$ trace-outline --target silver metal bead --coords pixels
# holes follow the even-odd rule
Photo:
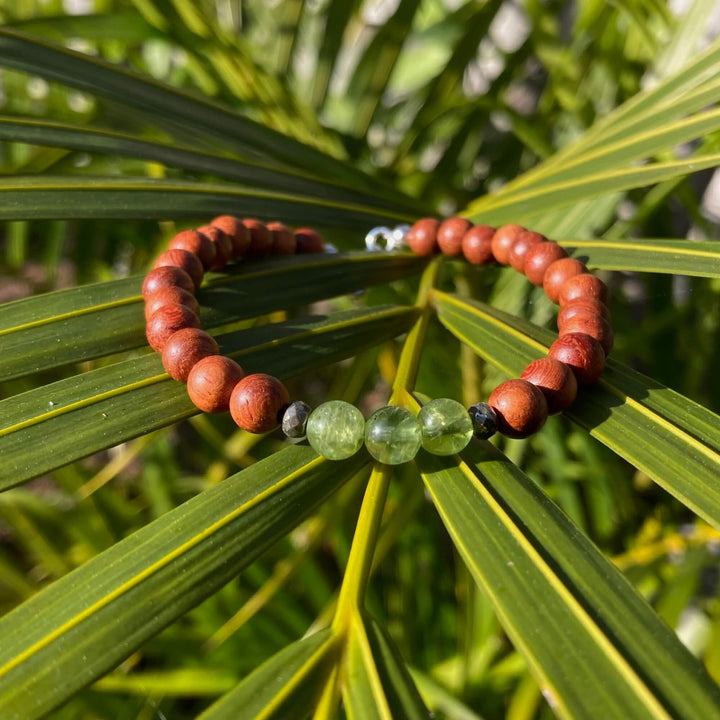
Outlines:
[[[402,224],[395,227],[392,231],[390,239],[387,244],[387,251],[398,250],[402,250],[408,248],[405,238],[408,233],[411,229],[411,226],[406,224]]]
[[[334,254],[338,253],[338,250],[336,246],[328,242],[325,242],[324,246],[324,252],[327,254]]]
[[[389,228],[383,226],[379,226],[369,231],[365,238],[366,249],[373,252],[386,250],[389,243],[390,243],[393,231]]]

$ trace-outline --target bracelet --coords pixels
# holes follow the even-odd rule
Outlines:
[[[229,412],[237,425],[250,433],[265,433],[280,425],[287,438],[305,438],[321,456],[333,460],[347,459],[364,445],[376,460],[390,465],[411,461],[421,446],[433,454],[448,455],[461,451],[473,436],[486,440],[498,431],[511,438],[525,438],[540,430],[549,415],[566,410],[576,398],[579,384],[591,384],[600,377],[613,342],[607,306],[607,286],[559,245],[540,234],[511,223],[497,229],[455,217],[442,221],[425,217],[411,226],[372,229],[365,238],[368,250],[395,250],[407,247],[422,257],[440,252],[449,257],[463,257],[473,265],[508,264],[544,290],[549,299],[559,304],[558,339],[552,344],[547,357],[532,361],[518,379],[505,381],[494,389],[488,400],[465,409],[459,402],[444,397],[426,403],[416,416],[404,407],[386,406],[376,411],[366,422],[358,407],[333,399],[313,409],[302,401],[291,402],[283,382],[265,373],[246,375],[238,363],[222,355],[214,338],[201,329],[195,294],[206,270],[221,270],[231,259],[335,251],[310,227],[292,231],[280,222],[269,223],[223,215],[202,227],[177,233],[143,281],[147,342],[161,355],[164,368],[173,379],[186,383],[190,399],[202,412]]]

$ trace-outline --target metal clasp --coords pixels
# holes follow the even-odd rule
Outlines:
[[[372,252],[383,251],[391,251],[403,249],[407,246],[404,240],[407,233],[410,229],[410,225],[399,225],[393,229],[383,226],[376,227],[369,231],[365,238],[366,249]]]

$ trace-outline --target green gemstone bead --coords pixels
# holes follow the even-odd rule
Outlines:
[[[340,460],[348,458],[355,454],[361,447],[363,443],[365,420],[359,409],[352,405],[343,401],[336,400],[325,402],[312,411],[307,420],[306,435],[310,445],[322,456],[331,460]]]
[[[459,452],[467,446],[473,434],[473,425],[467,410],[457,401],[446,398],[440,398],[428,402],[419,412],[418,417],[422,430],[422,444],[425,450],[435,455],[449,455]]]
[[[386,406],[376,411],[368,420],[365,427],[365,444],[368,451],[376,460],[389,465],[398,465],[412,460],[421,445],[422,435],[417,417],[407,409],[395,406]]]

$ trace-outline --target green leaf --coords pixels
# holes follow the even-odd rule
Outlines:
[[[343,689],[346,711],[350,720],[406,718],[410,720],[427,720],[430,716],[397,650],[375,620],[368,616],[356,615],[352,622],[348,644],[346,679]]]
[[[91,15],[60,15],[7,23],[6,27],[45,37],[54,41],[70,45],[75,38],[91,38],[95,41],[122,41],[131,50],[152,38],[178,43],[186,55],[185,69],[194,84],[207,95],[220,96],[231,102],[241,101],[245,110],[253,113],[255,119],[277,130],[291,135],[302,142],[340,156],[337,142],[325,133],[316,119],[303,109],[276,79],[266,72],[253,60],[242,35],[230,34],[220,29],[209,14],[196,4],[160,1],[153,3],[146,0],[136,3],[138,9]],[[186,25],[187,17],[192,17],[193,28]]]
[[[429,130],[437,119],[438,110],[446,108],[448,103],[462,87],[463,78],[468,64],[477,56],[479,41],[488,34],[489,27],[502,4],[501,0],[493,0],[482,3],[471,2],[462,6],[451,16],[440,21],[437,26],[459,25],[459,32],[450,57],[445,64],[430,82],[422,90],[419,98],[414,98],[415,103],[422,100],[422,104],[405,135],[403,143],[398,149],[399,158],[403,158],[418,147],[425,140]],[[464,139],[468,138],[465,132]],[[483,108],[487,114],[487,108]]]
[[[421,452],[416,459],[430,494],[457,548],[476,581],[490,599],[506,631],[528,661],[551,708],[559,717],[594,720],[598,718],[677,718],[720,718],[720,694],[699,664],[618,572],[547,498],[527,476],[490,445],[472,444],[463,454],[462,462]]]
[[[4,26],[9,29],[18,30],[28,34],[41,35],[56,42],[62,42],[69,37],[80,38],[91,38],[96,41],[104,41],[111,40],[129,43],[140,43],[149,39],[162,37],[161,31],[148,23],[136,10],[121,10],[116,13],[76,15],[54,15],[47,17],[35,17],[5,21]]]
[[[142,277],[127,279],[66,290],[28,298],[3,305],[0,309],[0,334],[4,350],[0,359],[0,379],[10,379],[75,362],[146,346],[144,311],[140,293]],[[330,297],[398,279],[421,270],[425,262],[410,256],[384,254],[345,253],[311,255],[236,264],[222,274],[212,274],[198,293],[203,327],[207,329]],[[268,284],[273,284],[273,293],[267,293]]]
[[[398,203],[354,190],[350,191],[336,184],[323,182],[308,178],[306,174],[249,161],[234,159],[220,154],[204,152],[176,143],[149,141],[137,136],[105,129],[89,128],[85,126],[27,118],[0,117],[0,139],[45,146],[54,146],[86,152],[138,158],[197,173],[213,175],[272,192],[314,197],[329,201],[354,204],[367,202],[369,206],[386,209],[391,215],[398,211]]]
[[[189,417],[199,412],[189,399],[184,385],[173,380],[164,372],[160,356],[154,354],[118,363],[68,378],[0,401],[0,455],[3,459],[0,469],[0,489],[4,489],[102,449]],[[221,352],[237,360],[247,373],[264,372],[284,378],[348,357],[408,330],[417,316],[417,308],[379,306],[268,325],[217,336]]]
[[[716,527],[720,528],[720,419],[717,415],[657,382],[610,359],[598,384],[582,388],[578,398],[564,414],[589,430],[592,435],[646,474],[691,509]],[[435,296],[440,321],[455,335],[482,357],[511,377],[518,377],[528,362],[547,355],[547,349],[556,337],[553,333],[478,302],[465,300],[436,291]]]
[[[639,168],[626,168],[584,175],[580,179],[558,182],[538,183],[537,187],[521,188],[514,194],[487,195],[469,204],[465,214],[476,223],[495,224],[524,221],[552,210],[605,194],[614,193],[633,188],[646,186],[701,170],[720,166],[720,154],[715,153],[697,157],[692,157],[684,160],[652,163]]]
[[[216,696],[229,691],[237,684],[236,676],[226,671],[213,668],[189,668],[164,672],[154,672],[112,673],[100,679],[91,686],[94,691],[143,695],[159,695],[175,697],[189,697]]]
[[[484,720],[481,716],[470,709],[462,702],[458,700],[443,686],[428,676],[412,668],[411,674],[423,698],[429,707],[439,717],[449,720]]]
[[[275,11],[277,18],[277,26],[274,39],[274,43],[270,53],[273,57],[274,74],[282,76],[287,76],[296,41],[298,28],[300,24],[300,18],[303,11],[305,0],[284,0]]]
[[[329,664],[336,654],[338,644],[329,630],[322,630],[288,646],[261,665],[231,692],[201,714],[197,720],[269,720],[273,719],[280,720],[291,717],[298,720],[309,717],[327,673]]]
[[[637,239],[633,238],[619,243],[606,240],[560,240],[563,246],[569,250],[572,255],[586,262],[590,267],[609,270],[626,270],[636,272],[664,273],[706,277],[720,277],[720,241],[706,241]]]
[[[193,182],[180,180],[101,176],[43,176],[18,176],[0,179],[0,187],[4,200],[0,213],[0,220],[77,218],[143,218],[172,219],[205,217],[221,214],[231,214],[269,219],[280,217],[287,223],[353,228],[368,228],[394,220],[404,222],[414,218],[400,211],[383,211],[378,208],[364,207],[361,202],[332,201],[295,194],[227,184]]]
[[[332,463],[319,458],[310,447],[291,446],[239,473],[166,514],[45,589],[0,620],[0,715],[9,720],[30,720],[41,717],[83,687],[108,671],[159,631],[220,588],[307,515],[367,462],[368,456],[360,452],[348,461]]]
[[[699,109],[713,103],[720,91],[720,85],[717,81],[717,73],[720,68],[720,39],[715,39],[703,52],[699,53],[677,73],[665,78],[656,85],[637,94],[603,118],[599,119],[578,141],[569,145],[544,164],[545,168],[556,165],[561,165],[569,158],[621,139],[642,128],[649,129],[666,122],[669,117],[676,118],[690,111],[684,103],[690,100],[690,109]],[[712,96],[703,95],[708,88]]]
[[[319,108],[324,104],[329,84],[343,40],[346,29],[358,7],[360,0],[346,0],[342,2],[333,2],[328,5],[325,18],[325,25],[322,40],[319,46],[318,57],[313,77],[312,96],[312,103],[314,107]]]
[[[404,43],[411,28],[412,20],[420,5],[419,0],[400,0],[396,10],[390,18],[378,28],[375,35],[360,59],[348,87],[347,94],[354,108],[348,133],[357,138],[365,136],[381,100]]]
[[[530,171],[523,174],[491,196],[482,198],[471,206],[470,211],[476,214],[487,208],[494,223],[511,216],[505,213],[493,216],[491,208],[509,204],[519,213],[534,214],[536,205],[532,201],[530,211],[525,204],[538,193],[548,195],[556,202],[555,192],[569,183],[566,189],[573,202],[594,196],[604,183],[609,193],[673,178],[670,163],[652,165],[644,168],[645,173],[639,176],[626,167],[628,163],[663,150],[671,150],[679,142],[717,129],[717,110],[680,120],[685,115],[702,109],[714,103],[720,96],[720,85],[715,78],[717,68],[720,64],[720,42],[716,41],[678,73],[665,79],[650,90],[639,94],[596,123],[579,138]],[[676,178],[686,173],[680,171],[681,164],[675,163]],[[690,166],[686,172],[703,168]],[[562,207],[562,202],[547,208]],[[617,184],[609,180],[615,176]]]
[[[310,174],[340,181],[351,187],[359,187],[377,193],[377,183],[351,166],[233,112],[218,103],[196,97],[130,70],[42,41],[12,30],[0,29],[0,65],[38,75],[114,101],[123,106],[134,108],[165,128],[188,131],[197,138],[212,138],[252,157],[261,154],[292,166],[311,169]],[[389,191],[393,196],[401,197],[397,191]]]
[[[613,170],[625,168],[635,161],[650,157],[663,151],[670,150],[678,144],[706,136],[720,128],[720,110],[710,110],[679,121],[666,122],[653,129],[642,126],[634,133],[612,143],[606,142],[594,150],[580,153],[576,156],[556,165],[550,170],[541,174],[536,180],[521,183],[521,188],[516,192],[523,193],[529,188],[565,182],[579,182],[590,176]],[[511,196],[515,193],[509,188],[503,195]]]

